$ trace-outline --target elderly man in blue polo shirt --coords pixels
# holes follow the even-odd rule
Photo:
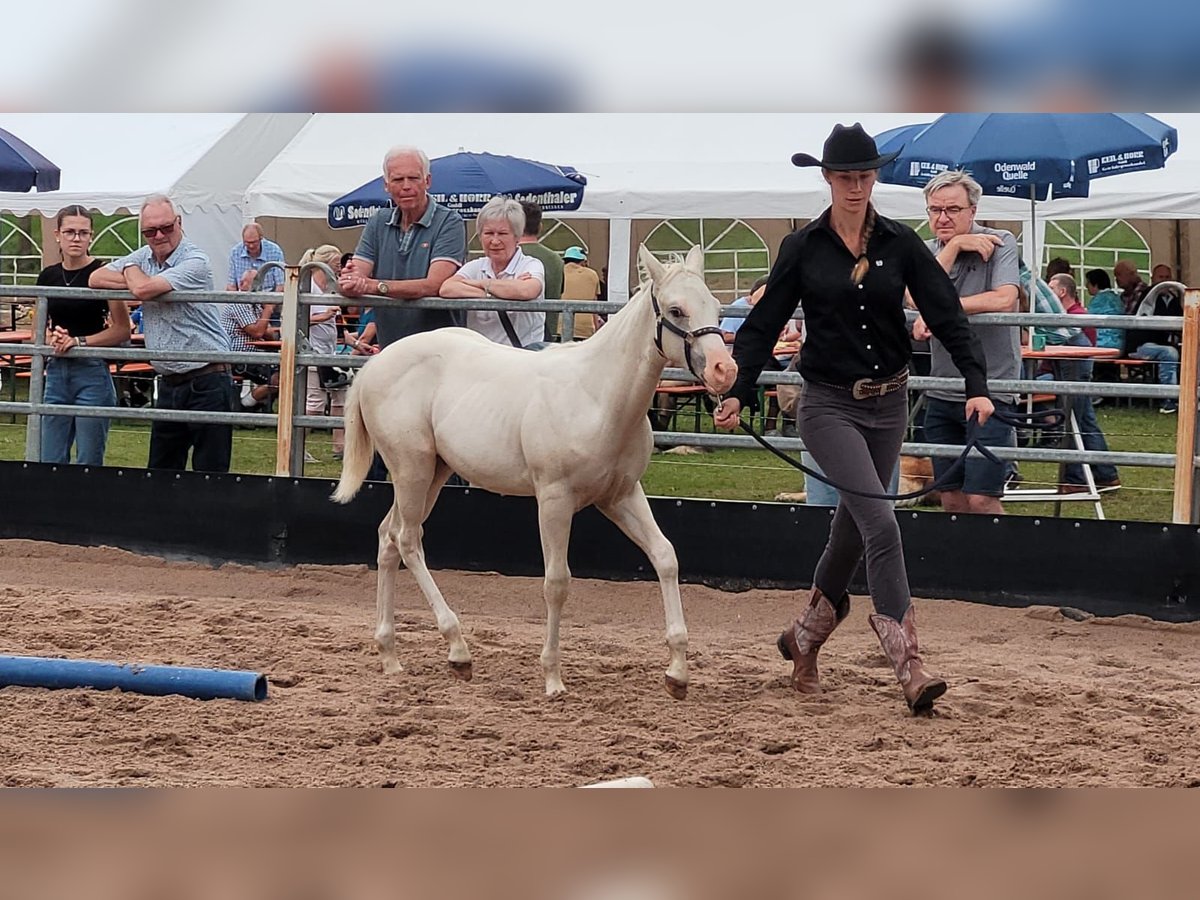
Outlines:
[[[431,180],[428,156],[418,148],[401,146],[390,149],[383,161],[384,186],[394,203],[394,209],[379,210],[369,221],[351,260],[339,277],[338,288],[344,297],[355,299],[374,297],[409,299],[437,297],[442,283],[457,271],[466,259],[466,228],[460,215],[428,198]],[[383,348],[405,336],[444,327],[465,325],[465,311],[389,308],[376,309],[377,335]]]
[[[181,220],[169,198],[155,194],[144,201],[140,213],[141,233],[148,245],[93,272],[88,281],[91,288],[130,291],[142,304],[146,349],[153,351],[229,351],[229,337],[222,326],[220,304],[188,302],[183,291],[212,291],[214,287],[209,257],[196,245],[184,237]],[[228,472],[231,458],[232,425],[159,421],[152,422],[148,468],[185,470],[190,449],[194,471]],[[233,387],[228,364],[185,361],[152,361],[161,378],[157,409],[230,412],[233,400]]]

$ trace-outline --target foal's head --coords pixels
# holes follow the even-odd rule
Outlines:
[[[656,342],[660,351],[673,366],[690,369],[713,394],[724,394],[732,387],[737,375],[737,367],[719,329],[720,303],[708,289],[704,280],[703,252],[700,246],[693,246],[683,263],[666,266],[660,262],[642,245],[639,249],[639,260],[650,276],[651,301],[656,311]]]

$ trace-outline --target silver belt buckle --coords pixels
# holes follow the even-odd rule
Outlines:
[[[853,384],[852,391],[852,397],[857,400],[867,399],[881,395],[882,391],[882,385],[872,383],[871,379],[859,379]]]

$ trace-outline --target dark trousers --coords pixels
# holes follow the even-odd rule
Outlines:
[[[800,436],[825,475],[838,484],[864,491],[884,493],[896,466],[907,425],[907,395],[904,389],[879,398],[855,400],[848,391],[806,382],[803,389],[799,420]],[[828,542],[815,570],[814,585],[834,601],[844,594],[865,552],[868,587],[876,611],[900,621],[911,603],[899,528],[891,501],[865,498],[842,492],[832,522]]]
[[[233,426],[207,423],[153,421],[151,431],[148,468],[183,470],[187,468],[188,454],[192,452],[192,467],[194,471],[224,473],[230,470]],[[213,372],[173,385],[161,380],[156,409],[227,412],[233,410],[234,390],[231,376],[225,372]]]

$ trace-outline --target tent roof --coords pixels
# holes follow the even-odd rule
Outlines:
[[[872,133],[937,116],[929,114],[641,114],[499,115],[380,114],[370,115],[315,114],[290,144],[252,181],[246,194],[249,214],[323,219],[328,203],[379,174],[383,154],[392,143],[416,144],[434,158],[462,149],[510,154],[576,167],[589,178],[583,204],[577,212],[560,215],[587,218],[724,217],[811,218],[828,204],[828,190],[818,170],[792,167],[789,156],[800,148],[817,154],[834,123],[860,121]],[[1179,129],[1181,149],[1162,171],[1117,176],[1095,181],[1090,198],[1039,204],[1038,215],[1050,218],[1161,218],[1200,217],[1200,115],[1162,114],[1162,118]],[[924,202],[920,190],[880,184],[874,196],[883,214],[899,217],[924,217]],[[1019,219],[1029,216],[1028,200],[988,197],[982,202],[984,218]]]
[[[146,196],[156,192],[169,193],[184,212],[231,209],[241,205],[247,184],[305,124],[309,114],[5,114],[0,114],[0,125],[56,161],[62,170],[61,190],[43,193],[0,192],[0,210],[21,214],[36,212],[52,215],[64,206],[76,204],[108,214],[124,207],[135,211]]]

